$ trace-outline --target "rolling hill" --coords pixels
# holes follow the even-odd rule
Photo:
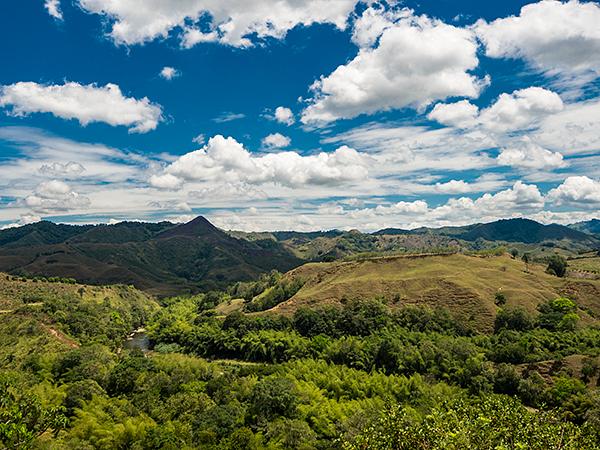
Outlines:
[[[300,260],[281,245],[271,240],[251,242],[234,238],[215,227],[203,217],[199,217],[186,224],[176,225],[166,222],[156,224],[124,222],[116,225],[81,226],[58,225],[48,222],[42,222],[0,232],[0,271],[37,276],[71,277],[88,284],[129,284],[158,295],[171,295],[223,287],[235,281],[254,279],[261,273],[274,269],[286,271],[301,264]]]
[[[340,304],[347,300],[383,298],[394,308],[409,305],[424,305],[434,308],[444,308],[461,320],[469,322],[480,331],[492,330],[497,308],[494,301],[496,293],[501,292],[507,297],[507,306],[520,306],[533,313],[539,303],[564,295],[576,301],[581,309],[578,313],[587,323],[594,320],[590,314],[600,318],[600,280],[561,279],[545,273],[545,266],[530,264],[527,269],[522,261],[505,256],[487,258],[457,254],[451,255],[381,257],[357,261],[307,264],[289,272],[285,277],[304,281],[303,287],[288,300],[268,311],[291,314],[300,307],[318,307],[329,304]]]

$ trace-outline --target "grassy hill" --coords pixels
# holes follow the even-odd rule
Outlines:
[[[0,232],[0,270],[16,274],[75,278],[79,281],[92,284],[130,284],[157,295],[169,295],[223,287],[235,281],[253,279],[261,273],[274,269],[285,271],[300,264],[299,259],[282,246],[272,240],[251,242],[233,238],[215,227],[201,216],[186,224],[176,225],[166,222],[155,224],[126,222],[114,225],[84,226],[79,227],[43,222]]]
[[[421,305],[447,309],[458,318],[469,321],[478,329],[483,331],[492,329],[496,313],[495,296],[500,292],[506,296],[508,306],[521,306],[533,313],[538,304],[562,295],[567,295],[578,303],[581,309],[580,314],[584,322],[594,322],[592,315],[600,318],[600,280],[562,279],[546,274],[544,266],[530,264],[527,272],[523,262],[508,256],[496,257],[482,257],[453,254],[445,256],[406,256],[373,258],[357,261],[307,264],[288,273],[285,277],[304,280],[305,284],[293,297],[275,307],[270,311],[291,314],[302,306],[316,307],[328,304],[339,304],[347,300],[383,297],[391,306]]]

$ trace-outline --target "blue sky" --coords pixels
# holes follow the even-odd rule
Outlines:
[[[0,227],[17,226],[45,218],[66,223],[93,223],[126,220],[186,220],[201,213],[223,228],[251,230],[409,227],[460,224],[523,216],[546,222],[570,223],[598,216],[600,201],[600,8],[599,2],[521,1],[492,2],[444,0],[435,2],[326,0],[226,0],[121,0],[35,0],[0,4],[0,150]]]

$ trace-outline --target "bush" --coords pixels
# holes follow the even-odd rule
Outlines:
[[[566,274],[567,266],[567,262],[565,258],[557,254],[553,254],[548,260],[547,272],[558,277],[564,277]]]
[[[526,331],[532,329],[534,324],[534,320],[527,311],[518,307],[513,309],[501,309],[498,313],[495,320],[495,331],[497,332],[503,329],[522,331]]]

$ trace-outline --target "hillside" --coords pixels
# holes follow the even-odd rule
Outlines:
[[[517,242],[531,244],[537,244],[547,241],[568,241],[585,246],[599,246],[600,242],[597,238],[587,233],[583,226],[581,230],[557,224],[544,225],[533,220],[521,218],[499,220],[488,223],[470,225],[458,227],[428,228],[424,227],[408,231],[400,229],[386,229],[375,232],[374,235],[423,234],[432,234],[451,237],[467,241],[474,241],[480,239],[488,241]]]
[[[507,297],[507,306],[521,306],[533,313],[538,304],[565,294],[578,303],[582,309],[579,313],[585,322],[593,321],[587,309],[600,318],[600,280],[562,279],[546,274],[542,265],[530,265],[527,273],[523,262],[506,256],[485,258],[458,254],[443,256],[411,256],[373,258],[357,261],[307,264],[288,273],[286,277],[302,280],[305,284],[293,297],[270,311],[291,314],[302,306],[317,307],[329,304],[340,304],[347,300],[383,297],[390,306],[424,305],[434,308],[446,308],[457,318],[470,322],[481,331],[492,330],[497,308],[494,302],[496,293],[501,292]]]
[[[285,271],[299,265],[300,261],[284,247],[271,240],[251,242],[234,238],[219,230],[201,216],[186,224],[176,225],[166,222],[157,224],[137,223],[122,223],[114,225],[82,226],[55,225],[49,222],[42,222],[0,232],[0,271],[16,274],[67,277],[89,284],[129,284],[158,295],[168,295],[226,286],[234,281],[253,279],[261,273],[274,269]]]
[[[588,221],[580,222],[570,225],[569,227],[578,231],[584,232],[590,234],[600,235],[600,219],[593,219]]]
[[[127,286],[90,286],[68,282],[25,279],[5,274],[0,274],[0,367],[6,368],[23,362],[36,356],[42,359],[45,354],[69,350],[91,342],[100,342],[110,345],[119,345],[127,334],[144,323],[150,315],[158,310],[159,306],[154,299],[135,289]]]

